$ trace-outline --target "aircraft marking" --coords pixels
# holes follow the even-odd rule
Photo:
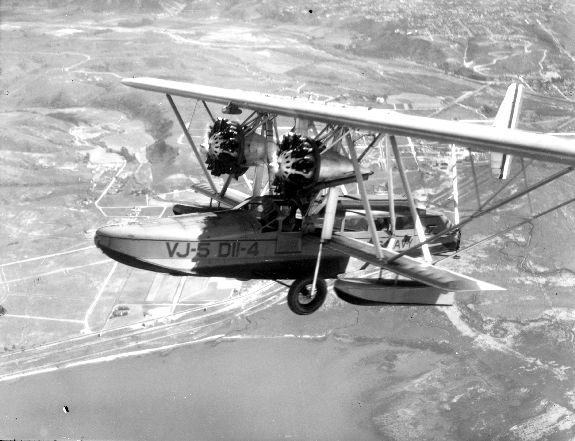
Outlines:
[[[171,258],[186,258],[195,256],[202,259],[212,257],[218,258],[229,257],[257,257],[260,253],[259,241],[223,241],[197,242],[197,248],[194,247],[195,243],[187,242],[174,242],[166,241],[165,243],[168,256]]]
[[[396,240],[392,243],[393,247],[390,249],[397,250],[395,249],[400,250],[411,247],[411,245],[413,241],[413,236],[406,235],[400,240]],[[381,246],[385,248],[387,248],[389,245],[392,238],[390,238],[383,242],[381,242]]]
[[[210,242],[199,242],[198,247],[197,256],[201,258],[205,258],[209,257],[210,253]]]

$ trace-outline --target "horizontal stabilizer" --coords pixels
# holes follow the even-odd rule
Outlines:
[[[515,83],[509,86],[504,99],[499,109],[494,121],[494,127],[510,129],[515,129],[518,123],[522,102],[524,86],[520,84]],[[491,152],[491,163],[492,175],[500,179],[507,179],[509,174],[510,167],[512,156],[508,154]]]
[[[486,291],[505,290],[504,288],[442,268],[427,264],[411,257],[402,256],[388,265],[387,261],[398,254],[395,252],[382,248],[384,259],[380,260],[376,257],[374,246],[365,242],[345,236],[340,233],[334,233],[333,238],[325,245],[333,250],[346,254],[376,266],[408,278],[445,291]]]

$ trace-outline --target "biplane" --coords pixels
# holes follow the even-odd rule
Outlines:
[[[514,130],[522,92],[517,86],[510,87],[494,125],[489,127],[403,114],[387,110],[308,101],[293,98],[151,78],[123,79],[124,85],[165,95],[204,174],[204,181],[193,188],[217,202],[217,207],[201,207],[183,204],[174,205],[174,216],[102,227],[96,231],[95,244],[107,255],[117,261],[137,268],[180,276],[216,276],[243,279],[293,280],[287,293],[287,303],[293,312],[303,315],[312,313],[322,306],[327,294],[326,279],[337,279],[333,289],[341,296],[386,303],[448,305],[456,292],[499,290],[504,288],[437,266],[434,257],[447,253],[456,253],[460,247],[461,227],[478,217],[495,210],[568,173],[575,164],[575,146],[567,140],[547,135]],[[482,207],[465,219],[449,219],[444,213],[424,208],[414,199],[397,140],[400,135],[462,146],[474,151],[492,152],[492,167],[498,178],[507,178],[511,155],[565,164],[564,170],[507,197]],[[203,147],[207,150],[204,158],[172,97],[197,100],[206,110],[210,124]],[[365,183],[372,173],[361,162],[382,140],[386,141],[387,192],[385,196],[368,195]],[[351,257],[380,269],[380,277],[345,278],[345,272]],[[231,189],[230,184],[251,168],[255,170],[249,198]],[[406,196],[401,200],[395,195],[392,169],[396,167]],[[278,129],[279,118],[290,118],[293,124],[283,135]],[[360,132],[370,141],[358,147],[356,134]],[[382,269],[396,275],[396,280],[381,278]],[[213,176],[225,176],[219,189]],[[219,117],[215,116],[214,106],[222,106]],[[346,190],[352,183],[357,191],[353,194]]]

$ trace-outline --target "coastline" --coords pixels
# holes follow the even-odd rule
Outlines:
[[[330,338],[319,340],[289,338],[281,339],[236,339],[227,342],[215,341],[217,337],[211,337],[200,345],[188,345],[166,353],[150,354],[64,369],[1,384],[2,395],[10,406],[6,411],[1,435],[19,438],[51,438],[184,439],[381,439],[370,427],[370,409],[362,406],[361,394],[371,384],[364,368],[362,377],[353,377],[358,351],[347,351],[348,344]],[[68,406],[69,413],[63,412],[63,406]]]

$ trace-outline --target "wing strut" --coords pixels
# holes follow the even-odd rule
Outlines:
[[[471,249],[492,239],[507,233],[526,224],[533,222],[533,221],[550,213],[574,202],[575,202],[575,198],[572,198],[566,201],[565,201],[560,204],[556,205],[551,208],[530,217],[521,222],[511,226],[503,230],[490,235],[468,246],[457,251],[457,255],[459,255],[470,250]],[[454,256],[448,255],[437,260],[434,265],[440,262]]]
[[[506,184],[502,186],[482,204],[480,208],[484,208],[486,206],[493,200],[504,190],[511,185],[511,184],[522,172],[522,170],[519,170],[512,178],[507,180]],[[532,164],[534,160],[532,159],[524,166],[525,170],[528,167]]]
[[[259,163],[255,166],[255,171],[253,185],[253,189],[252,196],[261,196],[263,193],[263,187],[264,175],[266,167],[263,164]],[[267,120],[268,122],[267,115],[260,119],[263,123],[261,130],[261,135],[265,138],[267,131],[266,133]],[[254,132],[256,130],[254,126]]]
[[[524,184],[527,189],[528,184],[528,180],[526,172],[526,168],[524,159],[521,155],[520,160],[521,164],[521,168],[523,175]],[[533,212],[533,208],[531,198],[529,194],[527,196],[528,199],[529,211],[531,215]]]
[[[471,169],[474,183],[475,191],[475,197],[476,195],[478,209],[480,209],[482,205],[481,203],[481,199],[479,191],[478,181],[475,167],[475,163],[473,157],[473,151],[469,149],[468,148],[470,162],[471,164]]]
[[[337,207],[338,195],[338,191],[336,187],[329,187],[326,199],[326,203],[324,221],[321,234],[321,238],[318,251],[312,284],[312,296],[315,294],[316,286],[319,274],[319,271],[324,242],[332,238],[334,224]]]
[[[332,125],[330,124],[326,124],[324,128],[316,135],[315,136],[314,140],[319,140],[322,135],[328,130],[332,128]]]
[[[414,223],[415,229],[418,235],[420,241],[423,245],[422,246],[423,255],[426,262],[431,263],[432,260],[429,248],[425,242],[425,235],[413,198],[410,188],[409,182],[404,169],[400,154],[395,137],[394,135],[389,137],[398,169],[410,208],[412,218]]]
[[[218,192],[209,172],[208,171],[202,158],[183,120],[170,94],[165,94],[174,112],[188,142],[193,150],[198,162],[202,168],[203,172],[207,179],[209,184],[215,194]]]
[[[223,198],[230,184],[233,177],[233,175],[231,174],[229,174],[222,189],[220,193],[220,197]]]
[[[255,111],[253,111],[241,124],[241,126],[247,126],[253,122],[257,117],[257,112]],[[252,117],[256,116],[255,118]]]
[[[349,129],[345,128],[346,129],[341,129],[341,134],[340,136],[336,138],[337,135],[334,135],[332,140],[330,141],[329,146],[326,142],[326,148],[322,153],[321,151],[322,154],[333,148],[333,147],[337,147],[337,146],[342,140],[345,137],[350,133]]]
[[[274,129],[277,125],[276,119],[272,120],[268,117],[265,122],[266,134],[266,164],[268,171],[268,181],[264,193],[272,193],[272,185],[274,181],[274,178],[279,168],[276,146],[280,143],[279,138],[277,141],[277,145],[274,136]]]
[[[393,170],[393,166],[391,154],[390,145],[389,135],[386,135],[386,149],[385,153],[386,157],[386,162],[388,185],[388,197],[390,213],[390,231],[392,236],[396,235],[395,234],[396,220],[394,200],[394,189]]]
[[[452,191],[454,210],[454,220],[456,224],[460,222],[459,209],[459,199],[458,184],[457,165],[457,161],[455,149],[455,145],[453,143],[451,146],[451,169],[452,187]]]
[[[413,246],[408,249],[401,252],[392,257],[387,263],[391,263],[400,257],[405,255],[410,252],[423,246],[433,242],[443,235],[448,234],[478,218],[495,210],[531,192],[540,187],[547,184],[572,171],[574,167],[568,167],[560,171],[517,193],[505,198],[487,209],[480,210],[474,213],[459,223],[452,226],[441,231],[430,238]]]
[[[205,109],[210,117],[212,121],[213,122],[217,121],[216,120],[212,114],[209,108],[204,100],[202,100],[202,103]]]
[[[377,259],[383,259],[383,255],[381,249],[373,215],[372,214],[365,186],[354,145],[349,131],[346,131],[346,138],[356,177],[357,185],[362,201],[365,212],[369,230],[375,251]]]
[[[378,133],[374,138],[372,142],[368,145],[360,155],[358,158],[358,161],[361,162],[362,160],[369,152],[381,138],[383,135],[382,133]]]

